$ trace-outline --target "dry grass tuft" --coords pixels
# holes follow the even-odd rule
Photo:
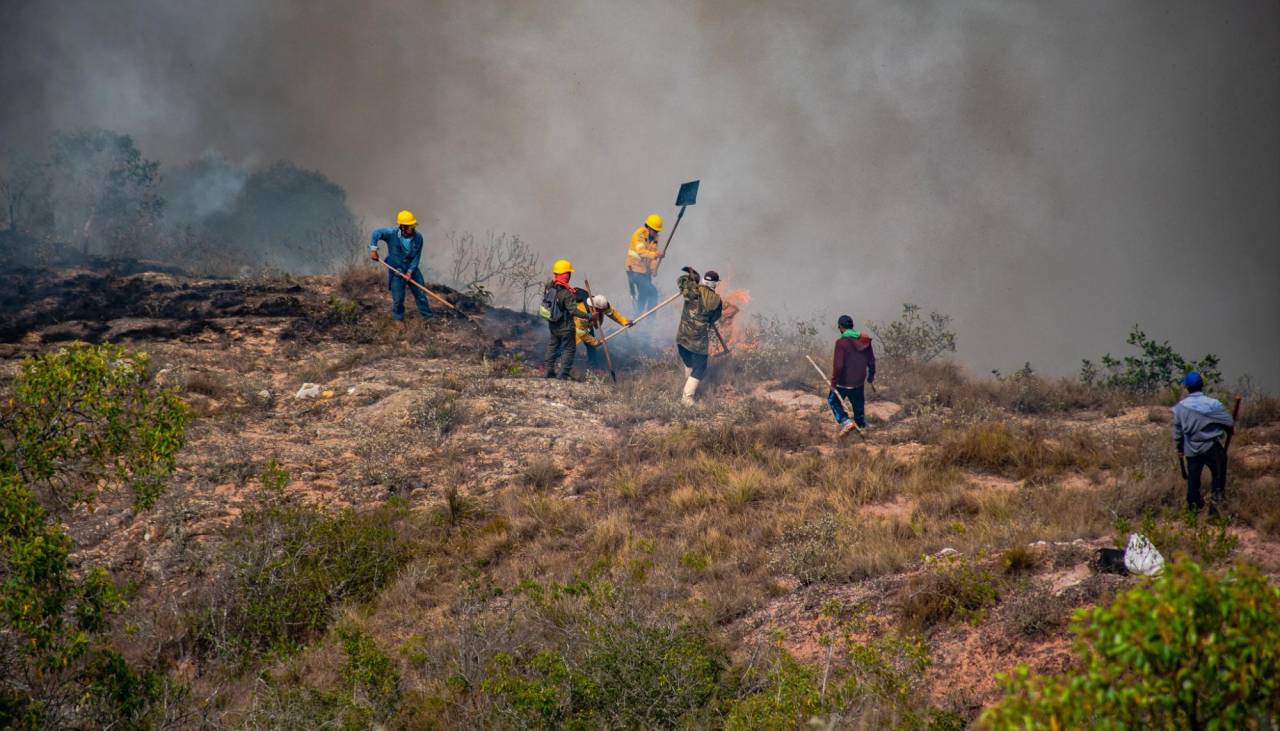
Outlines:
[[[997,581],[990,571],[967,558],[956,556],[938,560],[924,572],[910,580],[898,596],[898,611],[900,619],[907,628],[917,631],[923,631],[953,619],[974,622],[980,621],[990,607],[994,606],[1000,596]]]
[[[521,473],[521,478],[524,485],[538,489],[546,489],[559,483],[566,476],[564,471],[552,457],[541,456],[536,458],[525,466]]]
[[[1040,555],[1036,550],[1028,546],[1016,546],[1003,551],[999,558],[999,564],[1006,575],[1018,575],[1033,571],[1039,565]]]
[[[1260,533],[1273,539],[1280,538],[1280,501],[1276,500],[1280,492],[1280,478],[1275,473],[1250,479],[1232,481],[1228,489],[1228,511]]]
[[[1058,441],[1051,441],[1045,428],[1038,425],[1027,427],[1014,426],[1006,422],[983,422],[968,426],[945,428],[939,438],[939,460],[943,465],[961,467],[1026,479],[1033,477],[1044,479],[1071,469],[1088,470],[1101,463],[1092,441],[1077,434],[1060,436]]]
[[[387,275],[386,269],[374,262],[353,262],[344,267],[336,276],[336,290],[344,297],[354,300],[368,297],[373,293],[380,293],[386,289]]]

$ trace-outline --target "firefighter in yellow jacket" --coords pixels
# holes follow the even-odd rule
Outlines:
[[[578,303],[578,310],[590,316],[590,319],[575,318],[576,332],[576,342],[586,346],[587,360],[589,367],[601,368],[605,367],[602,344],[595,330],[602,325],[606,316],[623,327],[630,327],[631,321],[615,309],[603,294],[595,294]]]
[[[626,267],[629,289],[633,299],[634,311],[641,313],[648,311],[657,303],[658,293],[653,281],[657,266],[661,258],[658,246],[658,235],[663,226],[663,219],[655,213],[646,217],[644,224],[633,233],[628,251]]]

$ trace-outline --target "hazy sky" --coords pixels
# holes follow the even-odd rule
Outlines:
[[[1280,2],[1077,1],[1073,2],[606,2],[602,0],[395,2],[108,0],[0,2],[0,147],[29,145],[53,127],[99,126],[132,134],[147,155],[173,166],[213,150],[247,164],[285,158],[321,171],[347,189],[353,209],[371,225],[384,225],[401,206],[417,211],[431,247],[450,229],[516,231],[549,258],[568,257],[601,288],[624,295],[623,259],[629,234],[651,210],[670,216],[678,183],[701,177],[701,198],[682,224],[664,280],[683,264],[717,269],[752,291],[757,312],[887,318],[907,300],[954,315],[962,359],[977,371],[1015,369],[1025,361],[1049,372],[1075,373],[1080,358],[1120,352],[1134,322],[1192,357],[1216,351],[1232,375],[1247,371],[1273,389],[1280,381]]]

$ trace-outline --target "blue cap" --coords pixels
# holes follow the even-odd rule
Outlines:
[[[1190,371],[1184,377],[1182,383],[1185,387],[1203,387],[1203,379],[1200,373],[1196,371]]]

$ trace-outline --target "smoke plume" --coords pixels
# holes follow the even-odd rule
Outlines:
[[[1025,361],[1050,372],[1072,373],[1082,358],[1118,350],[1134,322],[1192,357],[1216,351],[1232,374],[1247,371],[1271,388],[1279,387],[1280,234],[1280,5],[1271,0],[1228,2],[987,1],[758,3],[723,0],[636,2],[480,0],[337,2],[11,0],[0,7],[0,145],[22,148],[55,129],[95,126],[133,135],[147,156],[176,167],[215,152],[246,166],[284,158],[344,185],[351,208],[371,225],[384,225],[400,207],[415,209],[428,237],[427,260],[449,229],[516,232],[549,259],[565,257],[621,301],[625,243],[648,212],[669,217],[679,182],[702,178],[701,199],[685,218],[662,277],[673,279],[681,264],[718,269],[751,291],[757,312],[889,319],[905,300],[954,315],[962,358],[976,370],[1017,368]]]

